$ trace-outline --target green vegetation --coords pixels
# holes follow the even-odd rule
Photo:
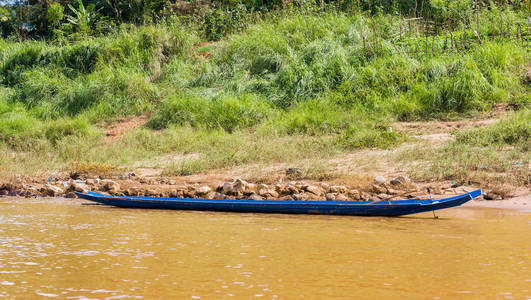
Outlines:
[[[521,147],[529,152],[531,145],[531,109],[527,108],[517,113],[512,114],[498,123],[489,127],[456,133],[457,143],[480,146],[497,145],[511,145]]]
[[[7,39],[0,39],[0,149],[4,151],[0,172],[14,172],[14,164],[20,164],[28,173],[39,168],[66,167],[74,160],[120,165],[149,160],[171,153],[199,153],[199,159],[164,163],[168,174],[183,174],[253,163],[288,162],[292,159],[323,158],[361,148],[392,148],[409,139],[406,135],[392,129],[392,122],[464,118],[489,112],[498,103],[513,103],[526,108],[531,100],[531,88],[524,77],[531,61],[528,42],[516,26],[527,16],[526,1],[503,6],[483,3],[477,16],[470,1],[431,1],[418,12],[436,22],[444,22],[447,29],[424,35],[416,33],[420,24],[407,25],[400,13],[408,14],[412,8],[401,2],[394,7],[375,1],[360,1],[358,7],[341,2],[320,5],[303,1],[289,7],[281,7],[281,3],[263,1],[260,7],[248,3],[229,7],[225,4],[202,6],[192,1],[189,12],[156,14],[158,1],[146,1],[141,10],[126,9],[121,1],[79,1],[56,1],[46,8],[46,20],[33,20],[35,27],[28,35],[42,40],[23,40],[18,28],[7,28],[3,19],[13,18],[5,9],[23,9],[14,5],[0,11],[0,24]],[[457,133],[457,140],[451,147],[525,144],[529,139],[529,110],[524,109],[511,120],[486,129]],[[143,127],[111,142],[102,137],[105,125],[116,119],[147,114],[151,117]],[[501,27],[495,23],[502,18],[505,25]]]
[[[399,154],[398,160],[406,164],[415,163],[418,167],[420,162],[421,167],[413,168],[415,176],[421,179],[433,179],[452,180],[464,182],[469,180],[493,187],[501,192],[510,194],[511,186],[529,186],[531,182],[531,174],[530,170],[531,158],[529,154],[531,147],[531,111],[528,107],[518,112],[510,114],[498,122],[486,127],[455,132],[456,140],[440,148],[427,145],[419,145],[415,150],[408,149]]]

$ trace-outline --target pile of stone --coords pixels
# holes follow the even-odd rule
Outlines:
[[[219,199],[277,200],[316,200],[361,201],[369,200],[374,201],[385,199],[392,199],[396,197],[405,195],[404,189],[414,192],[418,191],[407,177],[398,177],[388,182],[377,177],[374,184],[370,187],[365,189],[354,189],[341,185],[333,185],[323,182],[312,183],[300,181],[292,181],[272,185],[251,183],[241,179],[230,180],[216,186],[196,184],[177,186],[153,188],[131,187],[120,190],[119,185],[108,181],[101,183],[96,189],[113,195],[132,196],[150,196],[173,197]]]
[[[376,176],[373,182],[361,188],[352,188],[342,185],[331,185],[325,182],[292,181],[274,184],[261,184],[253,183],[240,179],[230,180],[217,185],[197,184],[191,184],[177,185],[174,180],[166,178],[128,178],[110,179],[90,178],[82,180],[57,180],[43,184],[6,184],[0,185],[0,196],[36,197],[43,196],[76,198],[75,192],[85,193],[89,191],[93,191],[120,196],[143,196],[189,198],[224,199],[275,200],[301,200],[373,201],[426,197],[426,190],[418,188],[408,177],[402,176],[389,180],[381,176]],[[468,192],[449,188],[436,187],[431,190],[433,194],[457,193]],[[495,199],[502,198],[497,195]]]

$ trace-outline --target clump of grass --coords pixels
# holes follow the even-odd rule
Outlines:
[[[53,143],[55,143],[59,140],[69,136],[82,136],[93,135],[97,134],[93,128],[86,119],[80,118],[74,119],[60,119],[45,123],[43,129],[44,135],[47,139]]]
[[[94,176],[92,175],[101,176],[107,176],[111,175],[116,174],[118,170],[117,166],[101,163],[93,163],[73,161],[71,162],[69,167],[70,171],[70,177],[75,178],[82,176]]]
[[[162,175],[169,176],[187,176],[198,173],[202,171],[208,170],[209,167],[205,165],[204,161],[200,159],[194,159],[190,160],[181,160],[177,162],[172,162],[165,166],[163,170]]]
[[[479,146],[500,145],[521,145],[528,148],[531,147],[531,109],[526,108],[518,112],[511,114],[497,123],[488,127],[464,131],[459,131],[455,133],[457,142],[462,144]]]
[[[275,110],[268,105],[266,101],[253,95],[248,95],[238,96],[240,97],[227,95],[211,98],[189,95],[179,95],[163,103],[161,108],[151,119],[148,125],[157,129],[168,127],[170,124],[189,125],[193,127],[211,129],[221,129],[231,132],[237,129],[247,128],[260,123],[270,117],[274,116]]]
[[[31,145],[31,140],[38,136],[40,127],[43,126],[41,122],[30,116],[24,111],[13,111],[0,114],[0,140],[9,145],[18,146]]]

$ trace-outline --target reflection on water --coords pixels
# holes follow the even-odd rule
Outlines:
[[[108,207],[83,205],[81,200],[47,199],[30,200],[0,198],[0,295],[8,298],[117,299],[161,299],[171,296],[178,299],[260,298],[267,299],[316,299],[331,298],[358,299],[394,298],[449,299],[531,299],[531,241],[530,237],[531,219],[528,213],[487,209],[459,208],[440,212],[438,221],[432,218],[431,213],[399,218],[376,218],[336,216],[273,215],[121,209]]]

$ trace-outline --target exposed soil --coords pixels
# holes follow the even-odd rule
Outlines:
[[[441,134],[446,133],[450,133],[454,130],[458,129],[460,130],[464,129],[479,128],[485,127],[493,124],[499,121],[501,116],[514,109],[517,108],[517,104],[506,103],[502,103],[495,106],[486,118],[478,119],[451,121],[405,122],[395,122],[392,127],[397,131],[401,132],[422,134],[422,136],[439,133]]]
[[[111,142],[117,139],[123,134],[127,132],[143,125],[149,120],[150,114],[146,114],[146,115],[121,119],[120,119],[115,122],[109,124],[105,127],[106,141]]]
[[[393,124],[394,129],[402,132],[433,133],[448,133],[455,129],[468,129],[476,127],[484,127],[492,124],[500,120],[498,118],[488,118],[490,119],[477,120],[455,121],[444,121],[422,122],[397,122]]]

